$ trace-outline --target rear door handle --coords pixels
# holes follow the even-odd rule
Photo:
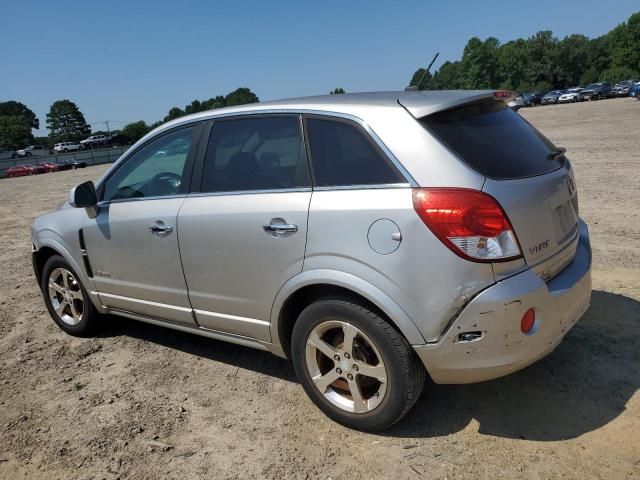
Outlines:
[[[294,233],[298,231],[298,226],[293,224],[266,224],[262,227],[266,232],[275,233]]]
[[[147,228],[154,234],[168,234],[172,232],[174,228],[172,225],[168,225],[164,224],[165,223],[161,221],[157,221]]]

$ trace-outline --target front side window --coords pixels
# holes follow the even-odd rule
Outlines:
[[[105,183],[103,201],[108,201],[124,199],[173,195],[184,192],[184,181],[186,181],[187,157],[192,146],[196,126],[190,126],[163,135],[145,145],[126,160]]]
[[[305,122],[316,186],[323,186],[381,185],[385,184],[406,183],[406,181],[392,164],[359,127],[348,122],[327,119],[309,118]]]
[[[298,116],[283,116],[247,118],[218,121],[213,126],[205,158],[201,192],[223,192],[288,189],[310,186],[309,170],[305,155]]]

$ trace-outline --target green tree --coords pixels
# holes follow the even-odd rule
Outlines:
[[[20,102],[14,101],[9,101],[5,102],[0,102],[0,148],[11,150],[22,148],[33,142],[32,128],[39,129],[39,121],[33,111]]]
[[[2,115],[0,118],[0,149],[13,150],[25,147],[33,141],[32,129],[30,124],[20,115]]]
[[[441,65],[439,70],[434,73],[432,83],[435,89],[453,89],[462,88],[461,79],[461,73],[460,71],[461,67],[460,62],[446,62]]]
[[[497,65],[498,61],[498,49],[499,43],[497,39],[493,37],[489,37],[484,42],[476,37],[472,37],[467,43],[464,49],[460,67],[461,80],[464,88],[479,89],[497,88],[499,82]]]
[[[253,103],[259,102],[259,99],[249,88],[241,87],[230,93],[225,97],[225,106],[230,106]]]
[[[90,126],[86,123],[84,116],[75,103],[66,99],[54,102],[51,106],[50,111],[47,115],[47,127],[50,132],[49,136],[54,142],[65,141],[72,141],[77,142],[89,135],[91,132]]]
[[[129,138],[134,142],[138,140],[148,133],[152,129],[143,121],[141,120],[136,122],[130,123],[123,127],[121,133],[125,136]]]
[[[188,114],[192,114],[213,109],[236,105],[259,102],[258,97],[248,88],[241,87],[225,96],[218,95],[207,100],[193,100],[190,104],[185,106],[184,110],[177,107],[173,107],[164,118],[164,123]]]
[[[185,115],[185,111],[177,107],[174,107],[169,110],[168,114],[164,117],[164,122],[167,122]]]
[[[574,34],[566,37],[558,42],[555,54],[554,62],[553,75],[555,80],[553,86],[559,88],[574,86],[580,83],[581,76],[589,67],[589,57],[590,43],[588,38],[583,35]]]
[[[443,63],[440,68],[431,75],[427,74],[420,89],[499,88],[523,91],[568,87],[603,80],[615,81],[624,78],[633,78],[640,74],[640,12],[632,14],[627,21],[619,25],[606,34],[592,40],[581,34],[570,35],[559,41],[550,31],[541,31],[526,39],[521,38],[500,44],[497,39],[490,37],[484,40],[474,37],[467,42],[460,60]],[[424,69],[419,69],[413,74],[410,85],[416,85],[424,73]]]
[[[15,101],[9,101],[5,102],[0,102],[0,116],[22,116],[32,129],[39,129],[39,120],[33,111],[32,111],[25,105],[19,102]]]
[[[498,75],[501,80],[499,87],[512,90],[518,90],[525,79],[526,73],[526,66],[528,61],[527,42],[523,39],[508,42],[499,48],[497,62]]]
[[[592,83],[597,82],[599,78],[599,74],[598,70],[594,67],[591,67],[588,69],[581,75],[580,80],[580,84],[585,85]]]
[[[345,94],[346,93],[344,89],[340,87],[338,87],[331,91],[330,90],[330,95],[343,94]]]
[[[600,75],[599,79],[605,81],[616,83],[622,80],[634,79],[638,78],[639,74],[638,71],[632,69],[626,66],[613,66],[608,69],[604,70]]]

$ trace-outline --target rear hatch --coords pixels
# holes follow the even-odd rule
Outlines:
[[[516,233],[524,259],[543,279],[548,280],[561,271],[574,258],[578,236],[578,204],[574,178],[570,164],[561,151],[529,123],[502,102],[486,99],[430,114],[419,121],[461,159],[475,170],[487,178],[482,190],[497,199],[505,211]]]

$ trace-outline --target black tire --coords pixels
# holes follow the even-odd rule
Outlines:
[[[46,262],[41,273],[41,289],[46,306],[53,320],[62,330],[71,335],[83,337],[88,336],[95,331],[100,315],[94,307],[86,290],[82,284],[77,274],[65,259],[59,255],[53,255]],[[49,279],[52,272],[59,267],[68,270],[77,280],[77,284],[82,295],[83,307],[81,319],[75,326],[64,322],[56,312],[49,295]]]
[[[331,419],[347,427],[363,431],[377,431],[388,428],[402,418],[413,406],[422,392],[427,372],[411,346],[404,337],[390,322],[355,299],[345,298],[328,298],[317,301],[305,308],[298,318],[293,330],[291,345],[291,357],[298,378],[310,399]],[[367,336],[378,351],[387,373],[386,391],[382,400],[378,406],[366,413],[357,413],[349,412],[331,403],[315,385],[307,366],[306,355],[307,340],[314,329],[329,320],[346,322],[354,326]]]

